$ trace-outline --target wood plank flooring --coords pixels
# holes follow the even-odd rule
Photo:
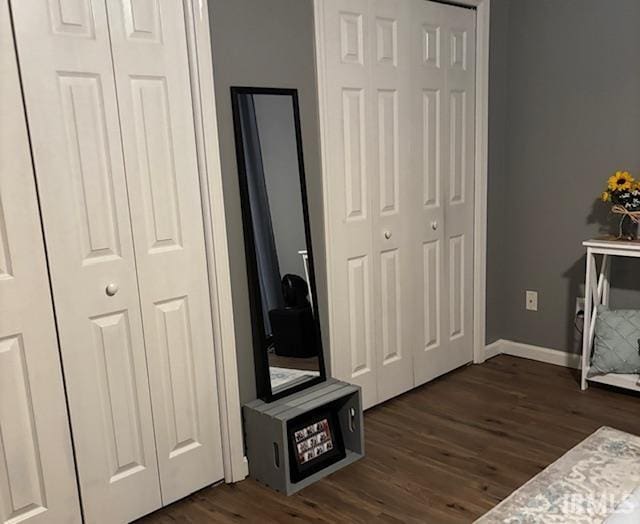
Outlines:
[[[285,497],[250,480],[205,489],[145,518],[142,522],[163,524],[174,523],[236,522],[285,523],[318,522],[390,523],[413,522],[442,524],[470,523],[601,426],[606,425],[640,435],[640,396],[594,386],[584,393],[579,390],[576,371],[508,356],[499,356],[482,365],[463,368],[366,412],[365,416],[366,458],[291,497]]]

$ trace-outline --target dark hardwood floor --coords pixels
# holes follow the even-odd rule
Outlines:
[[[575,370],[500,355],[482,365],[463,368],[368,411],[365,416],[366,458],[291,497],[285,497],[250,480],[209,488],[143,519],[148,523],[260,522],[264,523],[315,522],[329,523],[346,522],[379,523],[419,522],[424,523],[470,523],[602,425],[606,425],[640,435],[640,396],[597,387],[580,392]]]
[[[279,356],[274,353],[268,353],[269,366],[274,367],[279,367],[289,369],[295,369],[307,371],[319,371],[319,361],[318,357],[306,358],[296,358]]]

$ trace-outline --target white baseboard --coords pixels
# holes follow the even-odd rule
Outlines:
[[[581,365],[581,359],[580,355],[567,353],[563,351],[516,342],[508,340],[500,339],[485,347],[485,358],[488,359],[501,354],[504,354],[570,368],[579,369]]]
[[[503,354],[503,344],[506,340],[500,339],[489,344],[485,346],[485,360],[492,358],[501,354]]]
[[[243,476],[243,478],[238,480],[243,480],[243,479],[248,477],[249,475],[249,471],[248,460],[247,456],[244,456],[243,458],[241,475],[239,476]]]

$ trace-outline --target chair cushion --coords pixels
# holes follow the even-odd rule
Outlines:
[[[640,310],[611,310],[603,306],[599,306],[595,326],[595,333],[594,348],[589,376],[612,373],[627,374],[640,374]]]

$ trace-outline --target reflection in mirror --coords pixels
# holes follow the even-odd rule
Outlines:
[[[315,286],[310,241],[296,90],[232,88],[232,94],[242,200],[247,262],[252,309],[258,395],[267,400],[272,400],[325,379],[318,322],[316,317]]]

